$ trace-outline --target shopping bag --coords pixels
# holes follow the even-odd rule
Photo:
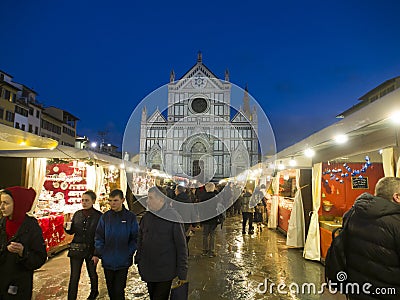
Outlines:
[[[170,300],[187,300],[188,298],[189,287],[189,283],[188,281],[184,281],[182,284],[174,286],[173,285],[171,289]]]

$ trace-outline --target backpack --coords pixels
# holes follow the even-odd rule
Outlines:
[[[347,233],[348,224],[351,218],[354,213],[354,208],[352,208],[349,218],[347,219],[342,228],[336,228],[332,233],[332,242],[328,250],[325,260],[325,280],[329,285],[333,283],[336,284],[345,283],[347,279],[347,268],[346,261],[345,248]]]

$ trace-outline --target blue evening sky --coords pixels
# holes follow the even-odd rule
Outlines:
[[[35,89],[39,94],[38,100],[49,106],[57,106],[79,117],[78,134],[88,136],[93,140],[98,138],[97,132],[107,130],[109,142],[120,145],[125,126],[136,104],[154,90],[168,82],[170,72],[173,68],[178,79],[195,64],[198,50],[203,52],[203,61],[218,77],[223,79],[225,68],[229,69],[231,82],[241,87],[247,83],[251,94],[263,107],[274,129],[278,151],[288,146],[336,121],[335,116],[358,102],[359,97],[383,82],[400,74],[400,0],[277,1],[106,1],[2,0],[0,5],[1,17],[0,69],[14,76],[14,80]]]

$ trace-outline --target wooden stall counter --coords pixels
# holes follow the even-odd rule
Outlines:
[[[341,220],[337,220],[329,221],[322,220],[319,222],[320,226],[320,244],[321,250],[320,248],[321,254],[321,261],[324,262],[327,254],[327,252],[332,242],[332,232],[334,229],[342,227]]]

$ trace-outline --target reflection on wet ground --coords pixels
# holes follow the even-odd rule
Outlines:
[[[212,258],[201,256],[202,248],[202,240],[201,231],[197,231],[189,243],[190,254],[189,259],[189,299],[193,300],[204,299],[210,300],[217,299],[305,299],[345,299],[344,295],[331,295],[326,289],[322,295],[319,291],[324,280],[324,269],[320,263],[306,260],[302,257],[302,250],[288,248],[285,244],[285,236],[274,230],[268,230],[265,226],[261,232],[256,230],[255,234],[251,235],[241,233],[241,217],[229,217],[222,228],[218,227],[216,239],[216,257]],[[66,299],[67,295],[69,276],[69,260],[65,251],[50,259],[40,270],[35,272],[34,281],[34,299],[40,300],[49,299]],[[129,271],[126,293],[126,299],[149,299],[146,286],[140,279],[135,265]],[[86,299],[90,292],[90,284],[85,268],[83,267],[78,295],[78,299]],[[100,293],[99,299],[108,299],[103,270],[98,266]],[[285,287],[281,286],[281,292],[278,291],[278,284],[285,284]],[[299,293],[291,294],[290,291],[295,291],[299,287]]]

